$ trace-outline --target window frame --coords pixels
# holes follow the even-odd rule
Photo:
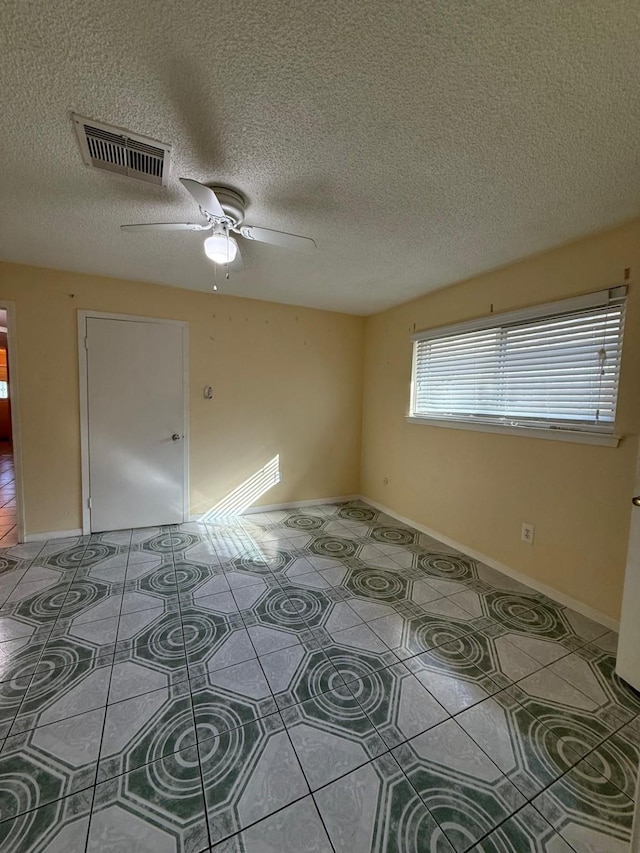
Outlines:
[[[628,289],[625,284],[581,296],[533,306],[515,311],[493,314],[463,322],[415,332],[411,337],[412,347],[411,378],[409,412],[404,419],[409,423],[463,430],[534,437],[538,438],[617,447],[622,437],[616,433],[617,409],[619,386],[616,390],[616,416],[610,430],[604,430],[591,424],[567,421],[563,423],[507,423],[497,418],[468,415],[446,416],[416,412],[416,382],[419,346],[421,342],[510,325],[531,322],[603,307],[614,301],[623,303],[620,343],[620,366],[624,336],[624,310]],[[620,367],[616,378],[619,384]]]

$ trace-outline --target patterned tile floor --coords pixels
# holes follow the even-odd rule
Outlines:
[[[255,515],[217,523],[128,531],[12,547],[0,552],[0,845],[2,853],[112,851],[251,853],[337,852],[526,853],[623,853],[629,839],[640,747],[640,697],[614,675],[615,635],[578,614],[358,502]]]

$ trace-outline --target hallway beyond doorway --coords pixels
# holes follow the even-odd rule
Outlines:
[[[11,442],[0,441],[0,548],[18,544],[18,534],[16,508],[14,463],[13,456],[13,447]]]

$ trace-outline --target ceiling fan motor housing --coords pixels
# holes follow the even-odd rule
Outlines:
[[[234,227],[238,227],[244,220],[245,214],[245,199],[236,191],[227,187],[215,185],[210,185],[225,213]]]

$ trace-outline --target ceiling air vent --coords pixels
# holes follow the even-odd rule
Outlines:
[[[164,186],[167,186],[171,150],[171,146],[126,130],[101,123],[73,114],[73,118],[84,162],[90,167]]]

